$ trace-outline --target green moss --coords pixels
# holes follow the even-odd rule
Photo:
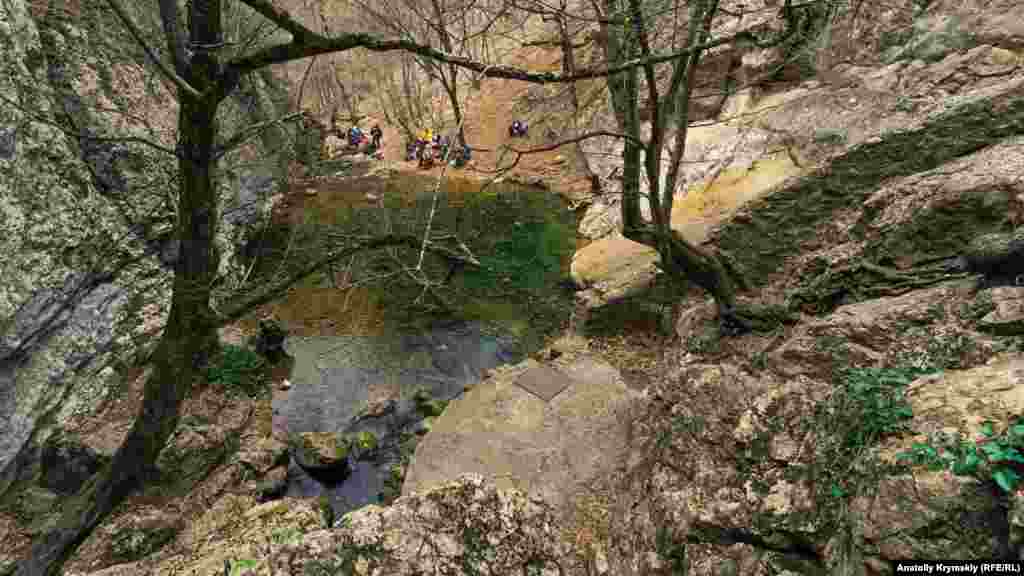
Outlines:
[[[131,529],[119,531],[112,535],[110,547],[111,555],[120,562],[132,562],[151,555],[172,540],[179,531],[177,527],[170,526],[151,530],[139,529]]]
[[[353,443],[349,438],[337,438],[335,441],[335,456],[339,461],[347,458],[351,451]]]
[[[754,285],[782,270],[785,259],[801,250],[815,249],[833,241],[818,233],[822,226],[831,221],[841,208],[859,208],[882,180],[923,172],[1012,135],[1024,133],[1024,94],[998,95],[998,113],[994,113],[992,100],[972,101],[933,118],[916,130],[890,133],[881,141],[859,144],[823,168],[803,178],[794,184],[748,204],[744,209],[752,217],[724,223],[710,240],[730,252]],[[865,234],[866,222],[862,222],[852,231],[856,236]],[[959,222],[953,230],[961,230]],[[928,253],[939,251],[937,246]]]
[[[251,397],[256,396],[267,388],[264,370],[266,363],[262,356],[249,348],[233,345],[225,345],[220,354],[211,364],[207,371],[207,379],[210,384],[220,385],[230,390],[242,393]]]
[[[376,449],[378,442],[376,435],[369,431],[358,432],[356,439],[356,446],[362,450],[367,451]]]
[[[317,500],[317,504],[326,527],[333,527],[335,516],[334,511],[329,496],[326,494],[321,494]]]

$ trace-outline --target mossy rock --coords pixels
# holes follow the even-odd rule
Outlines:
[[[440,416],[447,406],[448,401],[444,400],[434,399],[427,390],[420,388],[413,395],[413,399],[416,405],[416,411],[426,418]]]
[[[151,555],[173,540],[182,527],[168,516],[160,514],[151,518],[143,519],[136,525],[126,527],[112,534],[110,544],[110,555],[122,562],[132,562]]]

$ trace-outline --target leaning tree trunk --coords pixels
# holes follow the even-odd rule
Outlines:
[[[224,90],[214,90],[200,100],[179,90],[179,165],[180,175],[177,231],[181,244],[174,277],[171,309],[162,337],[153,354],[153,371],[145,384],[142,405],[133,425],[109,464],[99,471],[72,500],[63,505],[63,513],[57,525],[31,546],[30,556],[18,565],[13,576],[54,576],[96,526],[121,502],[151,476],[158,456],[177,425],[180,405],[195,379],[200,376],[209,358],[217,351],[219,344],[214,313],[210,305],[212,286],[220,262],[214,241],[218,219],[214,151],[216,132],[215,115]],[[201,89],[214,85],[217,67],[209,64],[212,59],[195,57],[189,71],[188,83]],[[213,44],[208,38],[219,38],[220,0],[208,0],[205,13],[217,18],[215,25],[193,26],[193,40]]]

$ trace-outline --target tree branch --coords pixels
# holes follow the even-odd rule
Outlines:
[[[368,33],[346,33],[330,39],[315,33],[271,6],[265,15],[283,14],[280,20],[274,20],[281,28],[299,26],[304,31],[301,41],[272,46],[249,55],[235,58],[228,63],[228,69],[239,75],[271,64],[287,62],[316,55],[362,48],[376,52],[403,51],[474,71],[486,77],[510,79],[539,84],[560,83],[610,76],[640,66],[657,64],[682,58],[697,50],[705,50],[743,40],[758,43],[756,38],[749,30],[670,53],[632,59],[613,67],[581,71],[574,74],[537,73],[510,66],[488,64],[448,53],[408,40],[386,40]],[[240,0],[249,5],[267,3],[263,0]]]
[[[216,160],[233,149],[241,145],[247,140],[278,124],[290,121],[303,116],[303,112],[296,112],[283,117],[262,122],[248,126],[239,133],[229,139],[222,145],[217,147],[213,154],[213,159]]]
[[[320,35],[315,33],[306,27],[300,22],[291,17],[290,13],[276,7],[269,0],[241,0],[243,4],[247,5],[255,11],[280,27],[293,35],[293,43],[303,44],[308,37],[312,37],[323,38]]]
[[[200,98],[201,94],[186,81],[164,63],[148,45],[145,41],[142,31],[137,27],[118,0],[107,0],[107,2],[131,34],[136,41],[153,61],[160,71],[171,81],[183,91],[194,98]]]
[[[293,285],[333,263],[362,251],[394,246],[407,246],[413,248],[421,248],[420,239],[415,236],[404,234],[387,234],[366,238],[357,243],[332,252],[322,258],[291,273],[257,293],[250,296],[233,305],[229,310],[220,312],[218,320],[219,325],[227,324],[244,316],[254,309],[273,300],[283,294]],[[480,262],[471,255],[463,255],[453,250],[430,242],[425,242],[426,249],[450,262],[466,265],[481,266]]]

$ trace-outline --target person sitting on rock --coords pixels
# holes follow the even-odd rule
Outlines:
[[[456,155],[456,157],[453,161],[455,167],[460,168],[464,166],[468,163],[471,158],[471,149],[468,143],[464,143]]]
[[[510,137],[525,137],[527,132],[527,126],[525,123],[518,120],[514,120],[511,125],[509,129],[509,133]]]
[[[349,142],[350,146],[354,147],[358,147],[361,142],[363,138],[362,132],[357,126],[353,126],[349,132]]]
[[[431,146],[426,145],[421,148],[419,159],[419,164],[420,168],[432,168],[434,164],[434,156],[433,151]]]

